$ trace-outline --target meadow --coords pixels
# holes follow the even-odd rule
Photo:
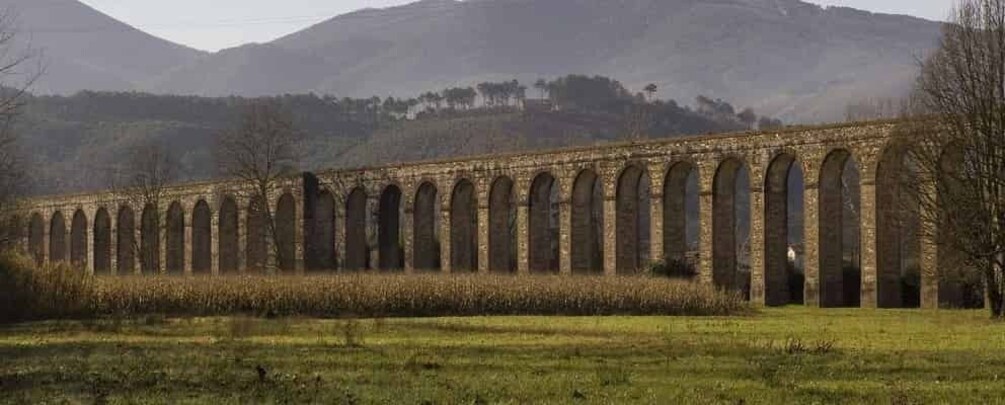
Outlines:
[[[304,277],[171,278],[167,277],[92,278],[63,265],[36,267],[21,257],[0,258],[0,403],[417,403],[421,404],[558,403],[1000,403],[1005,394],[1005,324],[989,320],[985,311],[943,311],[780,308],[755,310],[737,296],[685,281],[643,277],[615,278],[395,275],[365,274]]]
[[[423,404],[550,403],[1001,403],[1005,393],[1005,325],[990,321],[983,311],[823,310],[792,308],[762,310],[759,314],[736,317],[486,317],[318,320],[305,318],[168,318],[157,316],[120,319],[26,323],[0,328],[0,398],[7,403],[418,403]]]

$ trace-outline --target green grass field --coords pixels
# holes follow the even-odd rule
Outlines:
[[[755,316],[728,318],[679,317],[532,317],[342,320],[220,318],[186,319],[143,318],[129,321],[47,322],[0,327],[0,398],[11,403],[305,403],[706,403],[996,403],[1005,399],[1005,325],[989,321],[985,312],[768,309]]]

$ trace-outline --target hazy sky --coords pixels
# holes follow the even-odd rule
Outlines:
[[[409,3],[415,0],[81,0],[89,5],[138,28],[163,38],[199,49],[213,51],[250,42],[266,42],[340,14],[366,7],[383,7]],[[813,2],[828,5],[843,5],[872,11],[912,15],[935,20],[945,19],[954,0],[807,0]]]

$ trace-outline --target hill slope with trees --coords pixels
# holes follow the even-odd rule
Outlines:
[[[310,94],[281,96],[272,98],[293,117],[296,126],[302,133],[303,169],[310,170],[569,146],[615,141],[711,133],[780,125],[776,120],[758,116],[749,109],[739,111],[725,101],[699,97],[694,108],[657,98],[658,86],[633,94],[615,79],[571,75],[529,86],[516,81],[484,82],[475,85],[425,92],[411,98],[339,98]],[[217,176],[211,152],[220,133],[237,121],[241,108],[254,99],[231,97],[162,96],[140,93],[81,92],[73,96],[29,96],[19,128],[27,149],[32,150],[33,193],[57,193],[108,188],[110,180],[127,168],[128,152],[138,146],[153,143],[164,145],[177,161],[177,176],[182,180],[197,180]]]

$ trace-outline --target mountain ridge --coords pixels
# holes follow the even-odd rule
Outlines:
[[[8,9],[16,30],[14,48],[20,51],[28,48],[40,54],[40,61],[45,73],[32,88],[33,92],[47,94],[67,94],[82,90],[140,90],[156,77],[207,54],[154,36],[115,19],[77,0],[0,0],[0,8]]]
[[[652,82],[659,86],[661,97],[688,101],[700,95],[726,99],[789,122],[811,123],[842,120],[845,105],[871,98],[894,97],[907,93],[917,72],[916,59],[935,46],[941,24],[909,16],[874,13],[843,7],[823,7],[798,0],[470,0],[424,0],[396,7],[363,9],[343,14],[266,43],[244,45],[210,54],[171,44],[129,27],[129,43],[147,43],[152,51],[133,56],[118,46],[100,47],[89,55],[65,50],[74,46],[57,45],[55,69],[44,79],[42,93],[70,93],[82,89],[165,93],[207,96],[259,96],[310,92],[354,97],[405,96],[456,85],[516,78],[529,85],[533,80],[575,73],[616,77],[635,91]],[[112,19],[74,0],[7,0],[19,4],[61,4],[64,8],[85,7],[107,19]],[[90,40],[98,44],[115,40],[101,37]]]

